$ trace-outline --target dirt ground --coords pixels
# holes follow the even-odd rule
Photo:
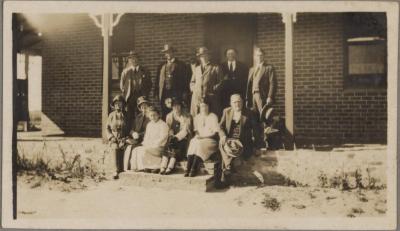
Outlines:
[[[53,181],[38,184],[34,178],[25,175],[18,178],[18,218],[33,218],[60,219],[77,218],[81,219],[100,218],[165,218],[174,217],[185,218],[208,217],[233,218],[237,217],[246,218],[262,218],[274,216],[305,217],[309,216],[328,217],[358,217],[383,216],[386,211],[386,190],[360,190],[342,191],[338,189],[311,187],[268,186],[262,187],[251,186],[245,187],[231,187],[231,189],[205,193],[193,191],[167,190],[156,188],[147,188],[131,186],[121,186],[121,181],[107,180],[96,184],[88,182],[87,187],[83,189],[65,190],[63,183],[57,183]]]
[[[81,219],[100,218],[134,218],[138,219],[165,218],[208,218],[250,218],[254,219],[270,217],[333,217],[337,218],[356,217],[377,217],[384,216],[387,210],[386,191],[386,145],[347,145],[327,150],[303,149],[287,152],[283,151],[269,152],[247,161],[250,172],[255,171],[262,173],[267,185],[274,175],[283,180],[279,185],[260,186],[232,187],[227,190],[208,192],[170,190],[132,186],[123,186],[122,181],[107,180],[103,181],[98,176],[83,180],[73,180],[68,183],[57,180],[48,180],[34,175],[20,174],[18,178],[17,197],[17,218],[29,219],[33,218],[60,219],[77,218]],[[18,148],[22,156],[29,159],[42,158],[49,161],[48,166],[69,166],[75,157],[79,157],[79,165],[89,169],[84,174],[101,172],[106,169],[108,154],[107,145],[103,144],[100,139],[84,138],[46,138],[31,136],[23,137],[19,134]],[[369,190],[357,188],[358,182],[366,186]],[[286,184],[289,179],[297,184]],[[348,188],[342,186],[343,182],[348,184]]]

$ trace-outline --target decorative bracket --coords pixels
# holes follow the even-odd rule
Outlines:
[[[113,34],[113,28],[118,25],[119,22],[124,13],[118,13],[114,21],[114,14],[112,13],[105,13],[97,15],[95,14],[89,14],[90,18],[94,21],[95,25],[99,28],[101,28],[103,37],[107,35],[107,30],[108,32],[108,36],[112,36]]]

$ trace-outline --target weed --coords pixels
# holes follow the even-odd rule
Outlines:
[[[261,203],[262,205],[263,203],[264,207],[273,211],[276,211],[280,209],[281,205],[279,201],[275,198],[274,198],[267,194],[264,194],[265,197]]]

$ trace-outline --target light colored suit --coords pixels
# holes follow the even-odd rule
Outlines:
[[[201,99],[207,97],[210,101],[210,111],[216,113],[217,115],[220,114],[219,107],[219,101],[216,97],[218,91],[223,77],[219,67],[216,65],[209,63],[205,67],[203,73],[201,65],[195,67],[191,80],[190,85],[190,89],[192,92],[191,109],[190,111],[193,117],[198,114],[198,105]]]

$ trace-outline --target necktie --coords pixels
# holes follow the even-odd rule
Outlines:
[[[260,71],[260,66],[257,66],[256,70],[254,74],[254,76],[257,76],[259,71]]]
[[[230,72],[233,72],[233,69],[232,62],[230,62],[229,69]]]
[[[201,69],[202,75],[204,72],[204,67],[205,66],[201,65]]]

